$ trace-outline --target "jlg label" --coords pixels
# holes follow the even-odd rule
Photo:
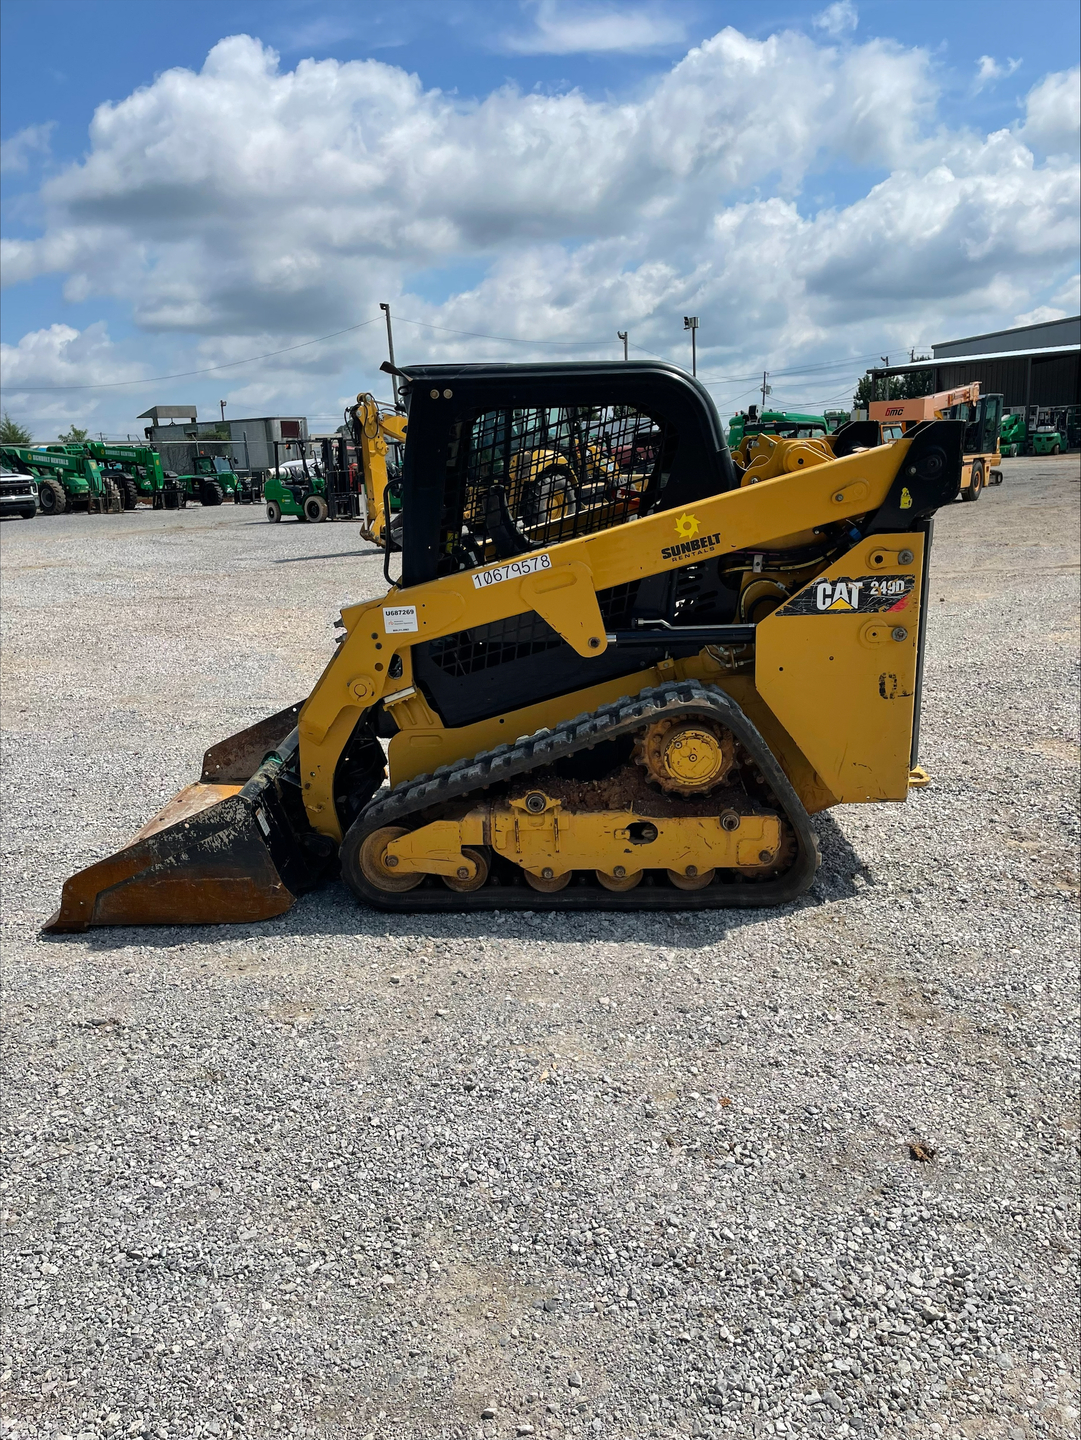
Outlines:
[[[533,573],[551,568],[551,561],[547,552],[538,555],[526,556],[499,567],[474,573],[472,577],[473,587],[479,590],[497,584],[527,576]]]
[[[777,610],[777,615],[796,615],[874,613],[903,610],[915,585],[915,575],[865,576],[854,578],[818,579]]]

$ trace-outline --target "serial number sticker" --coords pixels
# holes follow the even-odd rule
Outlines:
[[[418,633],[418,628],[416,606],[401,606],[399,607],[383,607],[383,613],[385,634]]]
[[[514,579],[519,579],[534,573],[552,568],[550,557],[546,552],[538,555],[526,556],[502,566],[474,573],[472,577],[473,586],[478,590]]]

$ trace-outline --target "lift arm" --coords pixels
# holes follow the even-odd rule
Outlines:
[[[389,518],[386,495],[387,481],[386,457],[389,443],[404,442],[408,417],[381,412],[378,403],[370,393],[360,393],[350,412],[363,477],[366,517],[361,534],[368,540],[382,547],[386,547]]]

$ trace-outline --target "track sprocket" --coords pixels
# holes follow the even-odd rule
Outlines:
[[[664,791],[682,795],[704,794],[725,782],[735,765],[737,759],[735,738],[726,727],[706,717],[680,718],[665,717],[650,724],[635,744],[634,759],[646,770],[648,777]]]

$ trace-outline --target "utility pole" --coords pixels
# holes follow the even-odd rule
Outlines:
[[[628,347],[628,331],[617,331],[617,335],[623,344],[623,358],[625,362],[629,360]]]
[[[225,417],[225,410],[227,403],[225,400],[220,400],[219,403],[221,411],[221,418],[224,423]]]
[[[764,371],[761,389],[762,402],[761,407],[763,413],[766,407],[766,397],[772,393],[772,388],[768,383],[768,371]]]
[[[391,392],[394,397],[396,408],[400,409],[400,393],[397,376],[392,326],[391,309],[390,303],[385,302],[379,302],[379,308],[384,312],[386,321],[389,361],[392,372],[390,376],[391,386]]]
[[[880,398],[890,399],[890,377],[884,376],[885,395]],[[880,356],[880,360],[884,366],[888,367],[889,363],[889,358],[886,354],[885,356]],[[875,398],[878,398],[877,393]],[[877,386],[874,388],[877,390]]]
[[[692,376],[696,377],[696,334],[699,323],[699,317],[695,316],[684,316],[684,329],[691,331],[692,351]]]
[[[389,358],[391,366],[396,368],[392,326],[391,307],[389,303],[379,302],[379,308],[385,313],[388,344]],[[392,375],[392,383],[397,394],[397,382],[396,377]]]

